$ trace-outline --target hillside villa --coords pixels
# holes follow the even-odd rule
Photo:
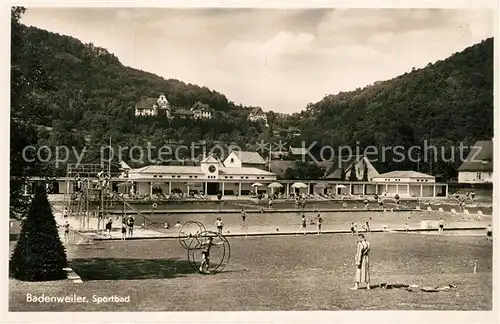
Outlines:
[[[268,123],[267,116],[263,110],[259,107],[254,107],[250,112],[247,118],[248,120],[253,122],[258,121],[264,121],[267,126]]]

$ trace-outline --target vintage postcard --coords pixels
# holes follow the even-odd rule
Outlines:
[[[10,18],[9,64],[9,111],[10,157],[4,168],[10,181],[4,185],[9,217],[8,288],[8,321],[18,320],[30,312],[31,320],[76,321],[73,312],[82,312],[81,318],[120,321],[119,312],[133,312],[122,321],[165,311],[150,321],[180,322],[193,311],[191,322],[245,322],[270,321],[297,322],[347,321],[382,322],[380,310],[400,313],[402,321],[493,322],[497,310],[494,300],[494,245],[498,231],[493,195],[494,171],[494,37],[497,29],[495,3],[460,7],[352,7],[329,5],[234,6],[217,3],[211,6],[122,6],[116,7],[25,4],[6,7]],[[431,311],[447,311],[444,315],[424,315]],[[265,312],[256,316],[238,312]],[[414,311],[410,317],[400,311]]]

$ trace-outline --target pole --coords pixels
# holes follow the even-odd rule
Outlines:
[[[89,194],[88,196],[89,190],[89,186],[90,180],[91,179],[87,178],[86,195],[86,207],[87,225],[87,229],[89,229],[89,225],[90,219],[89,221],[90,216],[89,207]]]
[[[108,174],[110,180],[111,177],[111,149],[112,141],[111,143],[112,139],[110,135],[109,140],[109,153],[110,155],[108,161]]]

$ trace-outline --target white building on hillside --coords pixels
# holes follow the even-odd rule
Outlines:
[[[248,120],[253,122],[258,121],[264,121],[267,126],[268,123],[267,116],[263,110],[260,107],[256,107],[252,109],[248,116]]]
[[[170,115],[170,111],[171,107],[167,99],[163,93],[157,98],[144,97],[140,99],[135,106],[135,116],[154,116],[158,115],[158,110],[162,110],[166,111],[167,115]]]

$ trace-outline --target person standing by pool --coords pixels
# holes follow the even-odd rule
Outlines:
[[[492,228],[491,224],[489,224],[486,230],[487,239],[488,241],[492,241]]]
[[[321,234],[321,230],[323,221],[323,219],[318,211],[317,218],[317,224],[318,230],[317,235],[319,236]]]
[[[64,240],[67,244],[69,241],[69,229],[70,225],[68,220],[66,220],[64,226]]]
[[[350,229],[352,235],[356,234],[355,233],[355,226],[353,222],[351,222]]]
[[[441,217],[438,223],[438,233],[441,234],[443,233],[445,224],[444,220]]]
[[[182,227],[182,224],[181,226],[180,221],[177,221],[175,225],[174,224],[174,228],[178,230],[179,232]]]
[[[217,227],[218,233],[222,235],[223,227],[223,223],[220,217],[217,217],[217,219],[215,223],[216,227]]]
[[[364,225],[363,226],[363,227],[365,231],[366,232],[370,232],[370,228],[369,223],[367,220]]]
[[[381,197],[378,198],[378,203],[380,211],[382,208],[383,210],[383,198]]]
[[[365,198],[364,201],[364,209],[367,210],[369,209],[369,203],[368,199]]]
[[[133,232],[135,219],[134,218],[132,215],[129,215],[127,218],[126,223],[128,230],[128,235],[130,238],[133,237]]]
[[[305,217],[304,213],[302,216],[301,223],[301,225],[296,235],[302,231],[302,230],[304,231],[304,235],[306,235],[306,233],[307,219]]]
[[[273,210],[272,209],[273,200],[270,198],[269,201],[268,205],[269,203],[269,211]]]
[[[111,216],[108,220],[108,222],[107,222],[105,227],[109,237],[110,236],[111,236],[112,225],[113,221],[112,222]]]
[[[242,220],[241,225],[241,229],[244,233],[245,231],[245,238],[247,238],[248,226],[248,224],[246,222],[246,211],[242,209],[241,212],[241,218]]]
[[[126,224],[122,222],[121,230],[121,234],[122,234],[121,240],[126,240],[126,236],[127,230]]]
[[[355,290],[359,289],[359,283],[366,283],[366,289],[371,289],[370,284],[369,261],[369,257],[371,246],[372,245],[368,242],[363,234],[359,234],[358,239],[357,251],[355,258],[356,269],[355,282],[355,286],[350,289]]]

